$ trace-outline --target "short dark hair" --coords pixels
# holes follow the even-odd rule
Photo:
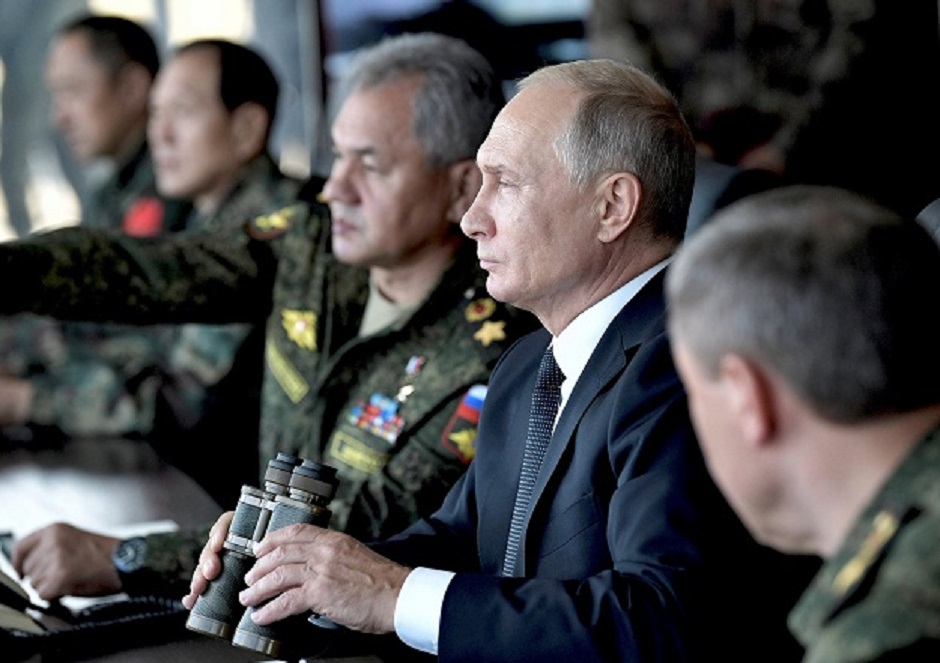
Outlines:
[[[202,49],[213,50],[219,55],[220,99],[227,110],[232,111],[246,103],[256,103],[267,111],[269,118],[269,127],[273,123],[277,108],[279,93],[279,82],[273,71],[265,59],[255,50],[245,45],[221,39],[201,39],[184,44],[176,48],[175,55]]]
[[[153,38],[147,29],[135,22],[125,18],[116,16],[92,15],[88,14],[77,18],[64,25],[57,33],[61,36],[79,33],[88,37],[93,56],[106,67],[113,76],[117,75],[126,64],[135,63],[141,65],[149,72],[151,78],[155,77],[159,69],[160,61],[158,50]]]

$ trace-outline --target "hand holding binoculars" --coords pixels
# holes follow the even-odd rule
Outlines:
[[[338,481],[333,467],[280,452],[268,465],[264,479],[264,489],[244,485],[221,554],[222,570],[197,600],[186,622],[188,629],[232,642],[236,646],[260,652],[267,656],[278,657],[287,642],[304,638],[304,630],[309,636],[312,621],[305,615],[297,615],[266,626],[258,626],[249,618],[254,608],[245,608],[239,604],[238,593],[245,588],[244,576],[254,563],[253,544],[263,538],[266,533],[294,523],[304,523],[327,527],[331,516],[328,506],[336,491]]]

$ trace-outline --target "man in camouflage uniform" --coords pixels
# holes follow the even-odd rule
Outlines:
[[[926,661],[940,658],[940,472],[940,353],[934,329],[922,318],[934,301],[930,284],[940,282],[940,250],[922,227],[845,190],[803,186],[759,194],[727,208],[689,242],[677,258],[668,277],[670,324],[678,367],[688,389],[692,414],[708,464],[718,483],[756,538],[784,552],[818,554],[826,561],[790,615],[789,627],[806,648],[806,661]]]
[[[457,39],[427,34],[394,38],[364,52],[345,79],[342,105],[332,126],[335,160],[322,194],[331,207],[314,202],[256,218],[241,232],[192,233],[148,242],[145,255],[138,240],[69,229],[0,247],[0,275],[16,273],[26,289],[0,296],[0,310],[36,309],[66,311],[79,318],[111,317],[142,324],[171,321],[267,321],[260,452],[265,463],[277,451],[287,451],[336,466],[341,488],[332,502],[332,526],[364,539],[388,535],[434,509],[473,457],[476,422],[490,371],[505,346],[538,323],[533,317],[489,298],[472,242],[460,232],[459,222],[479,188],[480,174],[473,158],[503,100],[500,84],[486,60]],[[100,552],[67,578],[49,576],[31,561],[38,541],[28,536],[18,546],[14,561],[43,596],[113,591],[184,593],[209,527],[198,531],[157,535],[130,542],[87,535]],[[117,574],[109,556],[114,549],[135,559]],[[69,562],[59,549],[58,569]]]
[[[83,207],[82,224],[94,227],[119,228],[133,235],[151,235],[164,231],[181,229],[189,203],[157,192],[154,170],[146,134],[152,85],[159,68],[158,50],[149,32],[137,23],[121,17],[84,15],[72,20],[58,30],[50,45],[46,69],[46,81],[53,105],[52,119],[75,158],[85,163],[103,159],[112,164],[112,172],[91,190]]]
[[[151,88],[159,67],[158,49],[147,29],[123,17],[83,15],[60,27],[50,44],[45,76],[53,107],[52,118],[76,158],[82,162],[106,160],[114,171],[89,193],[82,224],[91,227],[116,228],[137,236],[181,229],[190,203],[158,194],[146,132]],[[77,406],[69,408],[67,434],[83,434],[91,424],[95,433],[119,433],[128,428],[127,417],[149,399],[116,397],[115,390],[123,390],[125,381],[95,359],[96,354],[113,357],[112,365],[125,367],[131,375],[139,373],[142,337],[118,335],[115,341],[98,326],[63,324],[47,318],[26,314],[0,319],[0,426],[8,426],[1,433],[8,440],[36,442],[45,433],[53,433],[52,439],[58,441],[53,393],[70,393]],[[38,398],[33,413],[28,413],[19,381],[9,377],[28,378],[47,396]],[[69,385],[84,384],[78,391]]]
[[[170,460],[193,475],[218,500],[256,476],[256,441],[263,330],[246,325],[164,325],[141,329],[70,322],[68,336],[39,335],[46,361],[39,366],[16,366],[23,379],[5,378],[0,386],[8,412],[0,414],[0,423],[29,425],[73,437],[127,436],[147,438]],[[280,173],[267,150],[278,94],[278,81],[264,60],[252,49],[228,42],[205,39],[179,48],[158,76],[153,92],[153,115],[149,127],[150,141],[160,162],[157,172],[160,190],[193,202],[184,232],[240,226],[245,220],[295,201],[301,183]],[[209,466],[223,449],[233,471],[225,474]],[[37,343],[35,336],[18,339],[24,347]],[[187,103],[188,113],[178,112]]]
[[[112,228],[143,236],[181,228],[190,208],[189,202],[164,196],[157,192],[153,163],[146,134],[151,90],[160,65],[157,46],[147,29],[125,17],[80,15],[59,28],[49,46],[45,76],[53,108],[52,119],[75,158],[84,163],[100,160],[108,161],[113,171],[89,192],[81,224],[91,227]],[[110,366],[123,367],[125,376],[138,375],[146,366],[146,336],[108,333],[99,326],[61,323],[51,319],[25,314],[0,320],[0,377],[0,425],[7,440],[38,442],[43,439],[58,441],[59,433],[70,435],[125,433],[134,430],[132,420],[144,418],[136,413],[153,398],[122,393],[128,380]],[[26,378],[37,392],[31,400],[23,395]],[[152,391],[152,379],[138,391]],[[111,358],[105,365],[99,361],[102,356]]]

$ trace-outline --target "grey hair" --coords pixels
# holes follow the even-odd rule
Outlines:
[[[695,145],[693,135],[673,96],[654,79],[633,65],[604,59],[568,62],[539,69],[519,82],[519,88],[542,84],[570,85],[584,93],[571,124],[559,137],[555,149],[575,184],[582,190],[598,179],[617,172],[629,172],[638,177],[642,187],[641,214],[655,235],[681,241],[685,231],[695,174]]]
[[[340,103],[354,92],[405,78],[421,77],[422,83],[414,101],[414,135],[425,151],[430,166],[437,167],[475,157],[505,99],[500,82],[487,59],[460,39],[433,33],[417,33],[389,37],[359,52],[344,73],[339,96]]]
[[[821,416],[835,422],[850,423],[940,402],[940,343],[924,316],[935,305],[933,287],[940,282],[940,250],[923,228],[856,194],[830,187],[793,185],[750,196],[722,210],[680,249],[667,277],[669,328],[676,341],[687,347],[705,372],[714,378],[724,355],[736,353],[773,370]]]

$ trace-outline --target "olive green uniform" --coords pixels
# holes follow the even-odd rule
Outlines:
[[[158,325],[142,328],[83,323],[62,324],[38,317],[35,324],[0,324],[0,343],[8,369],[29,379],[35,391],[28,422],[42,430],[74,437],[122,436],[147,438],[169,459],[194,476],[217,499],[222,500],[243,481],[254,479],[257,470],[255,445],[258,423],[258,399],[263,332],[260,327],[248,344],[251,325]],[[247,220],[294,201],[302,182],[284,176],[266,154],[249,163],[240,181],[211,214],[201,214],[193,207],[185,221],[185,232],[231,227],[240,228]],[[237,470],[224,475],[203,466],[212,459],[211,440],[229,452],[229,463]],[[237,356],[255,364],[234,366]],[[197,454],[190,443],[200,441]]]
[[[806,647],[807,663],[832,663],[881,660],[902,661],[940,660],[940,488],[940,431],[939,427],[928,435],[900,465],[859,518],[840,549],[825,565],[790,615],[790,628]]]
[[[267,320],[260,447],[264,463],[279,449],[337,466],[341,488],[332,503],[332,526],[364,539],[389,535],[434,509],[472,457],[480,393],[497,358],[511,341],[538,324],[531,315],[493,301],[485,291],[485,276],[475,259],[475,245],[467,239],[454,261],[422,305],[404,325],[360,338],[358,334],[369,291],[367,270],[341,265],[332,255],[327,207],[298,205],[249,223],[247,231],[164,237],[147,243],[65,229],[0,250],[0,276],[16,273],[26,287],[0,296],[0,311],[33,308],[67,311],[78,317],[119,317],[132,322],[200,320],[206,322]],[[205,531],[149,536],[148,564],[163,580],[174,579],[185,589],[206,536]],[[239,495],[232,494],[228,508],[234,508]]]
[[[120,229],[135,235],[152,235],[164,232],[180,230],[185,227],[185,220],[191,208],[191,204],[185,201],[164,197],[157,193],[154,169],[147,141],[141,144],[128,161],[122,164],[106,179],[90,193],[81,223],[87,227]]]

